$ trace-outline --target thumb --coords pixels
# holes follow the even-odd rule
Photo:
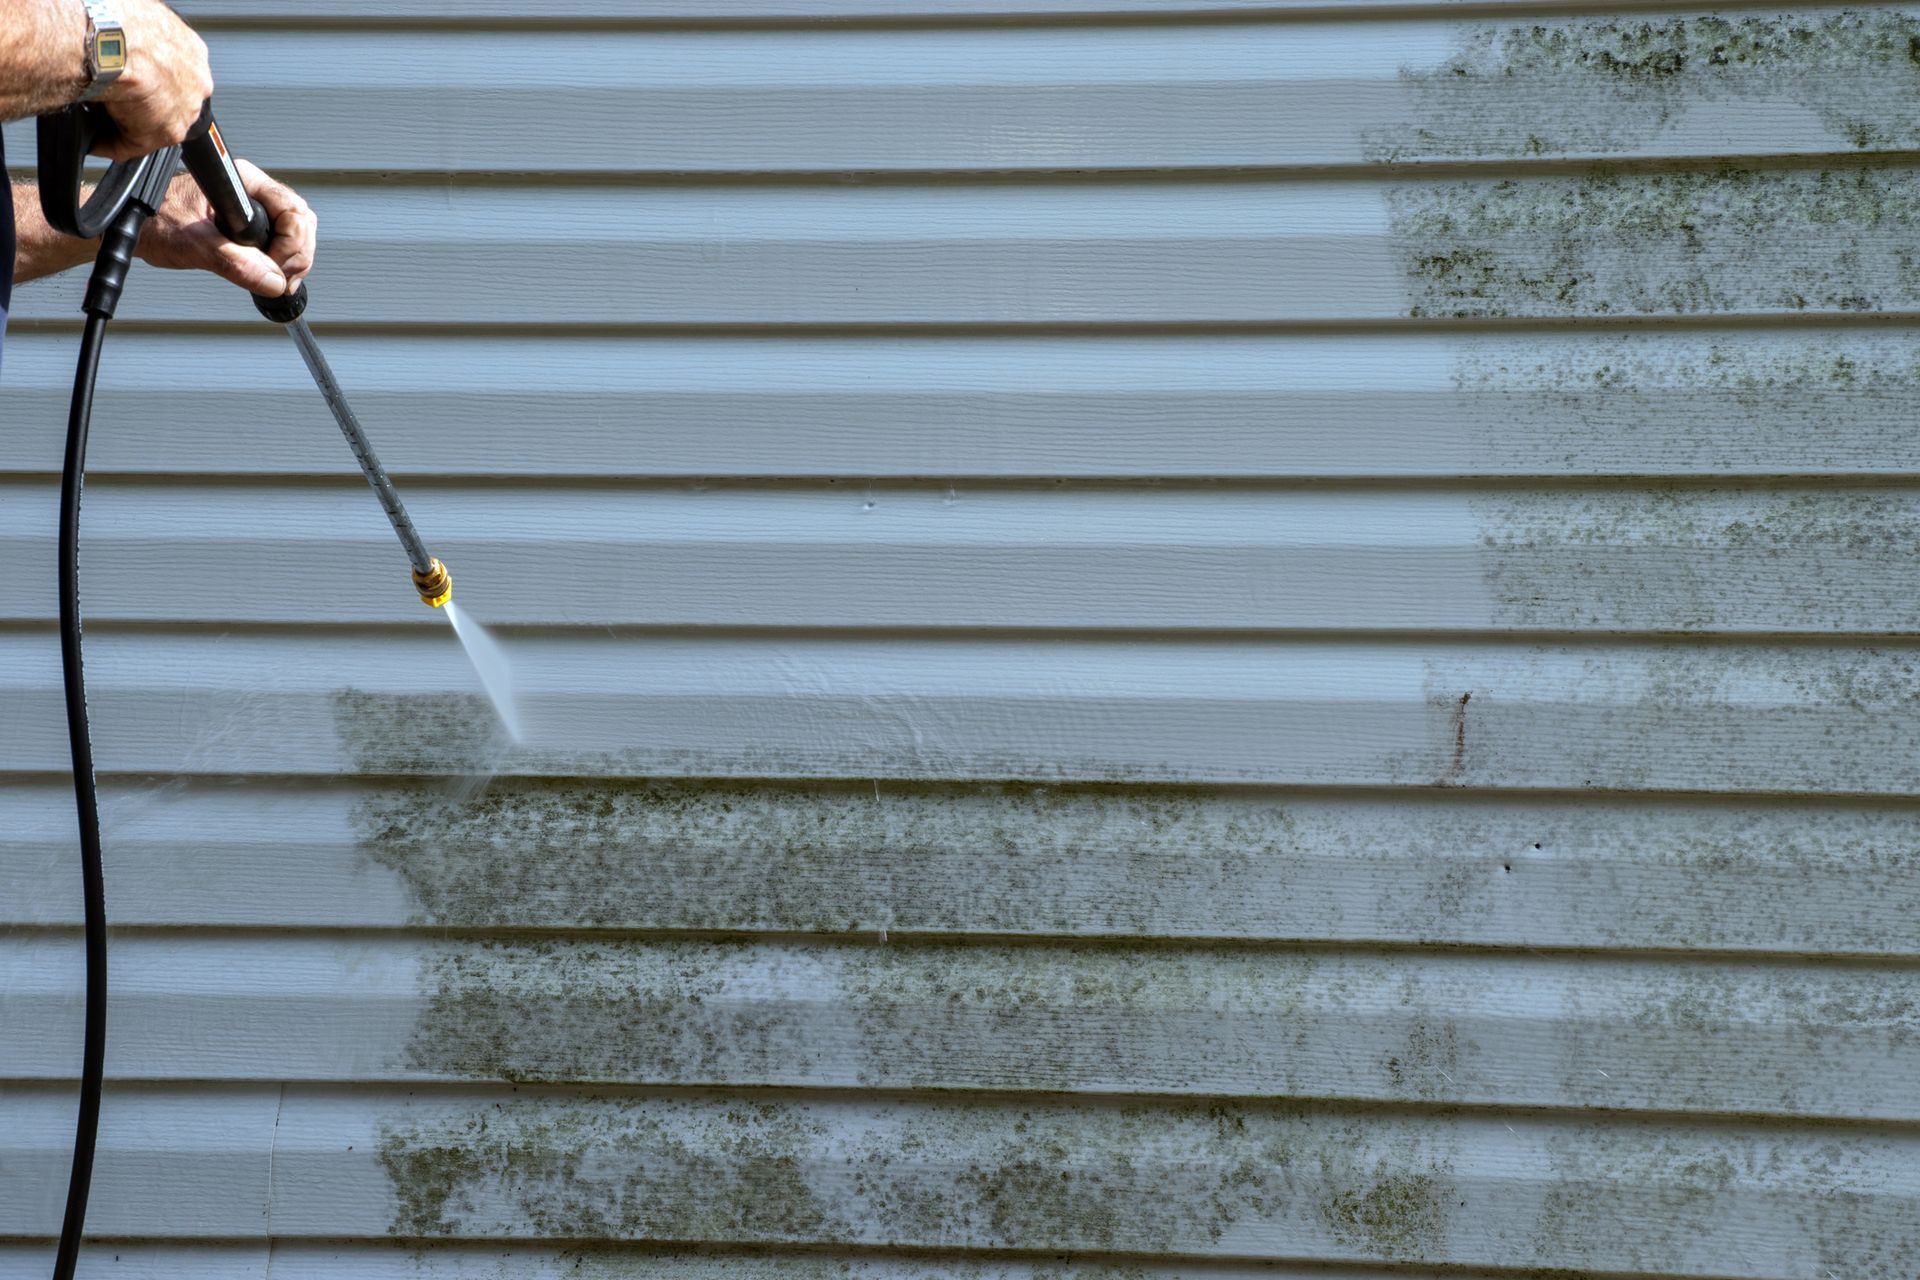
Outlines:
[[[287,284],[285,276],[277,264],[261,250],[226,241],[222,238],[215,255],[214,270],[223,278],[252,293],[277,298],[286,292]]]

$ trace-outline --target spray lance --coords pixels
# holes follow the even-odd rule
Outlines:
[[[82,238],[102,240],[81,306],[86,316],[71,402],[62,482],[59,547],[59,609],[65,697],[80,834],[84,903],[86,992],[82,1077],[71,1178],[54,1271],[55,1280],[71,1280],[76,1265],[91,1178],[104,1068],[107,967],[105,905],[98,809],[84,685],[78,581],[79,512],[93,396],[107,323],[115,314],[145,221],[161,208],[178,165],[183,161],[211,206],[218,230],[233,242],[264,249],[272,236],[268,214],[250,199],[207,102],[183,144],[110,166],[89,195],[84,190],[86,156],[114,129],[110,118],[97,106],[75,105],[37,120],[39,191],[43,212],[54,229]],[[442,563],[428,553],[303,318],[308,299],[304,283],[290,296],[252,299],[264,317],[286,326],[408,555],[413,585],[425,603],[438,608],[451,599],[451,577]]]

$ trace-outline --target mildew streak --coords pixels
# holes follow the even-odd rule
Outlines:
[[[1210,1252],[1244,1232],[1280,1230],[1333,1257],[1445,1257],[1456,1197],[1443,1134],[1336,1131],[1294,1109],[1232,1106],[957,1108],[899,1104],[860,1108],[787,1102],[718,1102],[520,1095],[489,1109],[422,1119],[395,1118],[383,1126],[379,1151],[396,1191],[394,1235],[775,1243],[824,1241],[1113,1252]]]
[[[1911,633],[1920,625],[1920,495],[1906,490],[1857,488],[1793,492],[1652,487],[1640,490],[1587,493],[1500,491],[1476,497],[1470,502],[1485,550],[1485,577],[1503,623],[1516,626],[1632,630]]]
[[[361,853],[402,877],[425,924],[466,928],[736,931],[907,936],[937,934],[1416,941],[1920,953],[1920,826],[1904,806],[1853,810],[1777,805],[1518,802],[1474,796],[1306,799],[1200,788],[613,781],[504,780],[464,805],[427,786],[391,785],[368,792],[354,815]],[[1460,684],[1438,692],[1436,712],[1452,744]],[[1475,729],[1462,768],[1500,745]]]
[[[1916,437],[1904,424],[1920,418],[1920,342],[1911,331],[1871,329],[1724,334],[1583,332],[1542,339],[1510,335],[1464,343],[1454,363],[1453,384],[1462,401],[1485,408],[1475,432],[1486,457],[1512,459],[1511,469],[1578,476],[1662,473],[1677,479],[1692,475],[1822,473],[1913,475],[1920,467]]]
[[[1761,110],[1789,102],[1819,117],[1837,146],[1871,151],[1911,149],[1920,144],[1920,17],[1877,7],[1865,10],[1583,19],[1483,25],[1467,30],[1460,53],[1440,65],[1402,69],[1413,112],[1407,124],[1377,131],[1369,140],[1369,155],[1383,161],[1624,155],[1650,147],[1706,107],[1720,113]]]
[[[1569,317],[1835,312],[1912,312],[1920,308],[1920,170],[1905,167],[1767,171],[1722,167],[1701,173],[1625,173],[1597,169],[1583,176],[1395,185],[1387,193],[1391,229],[1410,288],[1409,316],[1450,318]]]
[[[408,1073],[524,1082],[962,1089],[1258,1097],[1311,1097],[1920,1119],[1920,974],[1912,970],[1400,955],[1055,947],[825,947],[790,944],[546,942],[444,944],[421,971],[425,1006],[407,1054]]]
[[[518,1094],[481,1109],[430,1104],[393,1113],[382,1129],[380,1155],[394,1175],[397,1236],[799,1243],[814,1241],[898,1246],[1394,1260],[1690,1274],[1813,1275],[1816,1262],[1856,1280],[1906,1280],[1919,1240],[1913,1143],[1893,1136],[1799,1135],[1747,1126],[1612,1123],[1567,1125],[1440,1116],[1395,1118],[1252,1104],[1119,1105],[748,1102]]]

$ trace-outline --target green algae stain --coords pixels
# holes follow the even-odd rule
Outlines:
[[[1346,1185],[1342,1178],[1320,1203],[1320,1211],[1331,1231],[1343,1244],[1384,1259],[1415,1259],[1445,1255],[1443,1243],[1448,1217],[1446,1199],[1454,1193],[1441,1177],[1431,1173],[1399,1170],[1382,1161],[1363,1185]]]
[[[758,1248],[738,1248],[689,1250],[639,1246],[591,1245],[571,1247],[558,1253],[558,1273],[580,1280],[1173,1280],[1175,1273],[1159,1267],[1069,1260],[1047,1261],[918,1261],[909,1257],[889,1256],[850,1259],[799,1252],[772,1253]],[[502,1268],[494,1280],[532,1273]]]
[[[404,1238],[505,1236],[614,1242],[821,1243],[1013,1248],[1032,1251],[1173,1252],[1214,1249],[1233,1228],[1292,1213],[1291,1166],[1303,1121],[1296,1113],[1227,1106],[1135,1107],[800,1103],[520,1093],[488,1107],[431,1102],[392,1119],[382,1130],[381,1158],[392,1174],[396,1205],[389,1231]]]
[[[755,929],[883,935],[890,930],[971,933],[1000,931],[1127,935],[1180,930],[1177,917],[1199,897],[1284,889],[1294,843],[1288,810],[1276,804],[1240,802],[1201,788],[1091,785],[914,784],[512,779],[456,805],[427,785],[392,785],[369,791],[353,815],[359,847],[370,860],[400,874],[419,903],[422,922],[467,927]]]
[[[1486,455],[1507,458],[1509,474],[1572,475],[1765,475],[1920,470],[1920,443],[1901,425],[1920,416],[1920,345],[1911,332],[1871,328],[1737,334],[1579,332],[1535,338],[1505,333],[1461,345],[1453,377],[1460,398],[1479,409],[1474,433]]]
[[[801,1156],[819,1144],[825,1131],[799,1109],[745,1101],[706,1110],[697,1132],[682,1122],[701,1109],[667,1103],[654,1107],[576,1095],[568,1099],[519,1096],[494,1106],[446,1112],[430,1120],[390,1123],[381,1129],[380,1154],[397,1202],[389,1233],[400,1237],[535,1236],[548,1239],[702,1241],[819,1239],[845,1235],[850,1225],[831,1218],[803,1175]]]
[[[1484,25],[1468,30],[1458,54],[1437,66],[1409,67],[1401,73],[1413,106],[1411,123],[1377,131],[1369,139],[1369,154],[1383,162],[1456,159],[1522,159],[1542,156],[1609,157],[1656,147],[1697,112],[1722,118],[1788,106],[1817,118],[1832,146],[1862,150],[1910,150],[1920,143],[1920,18],[1897,10],[1630,17]]]
[[[1038,947],[832,947],[719,943],[544,941],[444,943],[421,968],[424,1005],[405,1058],[408,1068],[436,1076],[526,1082],[1006,1089],[1124,1093],[1212,1093],[1231,1077],[1240,1093],[1329,1092],[1328,1079],[1298,1076],[1310,1027],[1300,1014],[1320,962],[1316,957]],[[1355,983],[1364,991],[1383,978],[1349,961],[1335,989],[1318,983],[1315,1026],[1338,1014]]]
[[[723,1081],[735,1075],[741,1062],[770,1063],[804,1071],[807,1063],[795,1038],[768,1042],[780,1025],[776,1016],[756,1017],[751,1009],[730,1015],[715,1013],[708,1001],[720,991],[723,949],[697,946],[659,947],[544,940],[514,943],[491,941],[437,950],[424,967],[420,979],[427,1002],[411,1036],[408,1065],[434,1074],[506,1081]]]
[[[1920,171],[1902,168],[1753,171],[1723,166],[1709,171],[1672,173],[1591,172],[1580,176],[1403,184],[1387,191],[1391,229],[1409,287],[1409,314],[1415,317],[1472,318],[1911,311],[1920,307]]]
[[[443,1134],[428,1134],[417,1128],[387,1126],[382,1128],[377,1153],[391,1185],[398,1193],[398,1205],[389,1233],[410,1238],[451,1234],[457,1218],[472,1210],[471,1190],[484,1182],[490,1167],[478,1145]]]
[[[417,694],[400,697],[348,688],[334,694],[334,727],[350,762],[361,773],[412,775],[486,773],[505,756],[511,741],[487,699],[477,694]]]
[[[1702,490],[1686,486],[1576,493],[1497,491],[1469,500],[1482,534],[1483,572],[1502,624],[1528,627],[1688,632],[1797,631],[1816,633],[1910,632],[1920,627],[1920,605],[1910,583],[1887,569],[1920,556],[1920,502],[1900,491],[1857,487],[1811,490]]]

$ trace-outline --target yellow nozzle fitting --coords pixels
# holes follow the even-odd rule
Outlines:
[[[428,572],[412,571],[411,578],[423,602],[432,607],[439,608],[451,599],[452,582],[450,573],[439,559],[433,558]]]

